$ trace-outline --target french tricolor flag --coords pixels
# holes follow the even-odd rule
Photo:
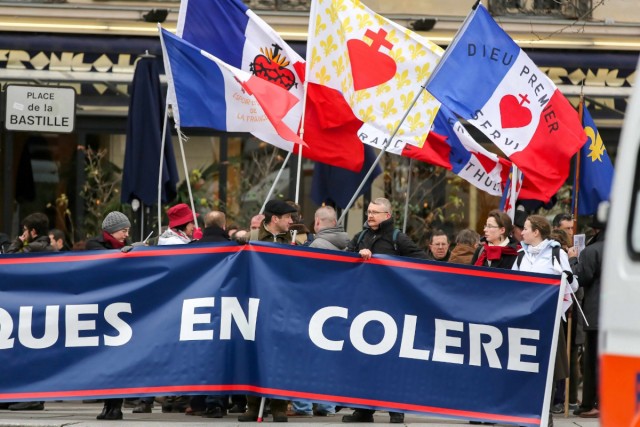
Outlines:
[[[278,33],[251,10],[241,0],[181,0],[177,26],[178,36],[236,68],[246,71],[251,71],[256,75],[281,86],[302,100],[305,63],[304,59],[283,40]]]
[[[304,99],[305,60],[281,38],[279,34],[240,0],[181,0],[176,35],[234,67],[281,86],[301,101]],[[327,111],[344,111],[346,102],[334,96],[329,97],[311,87],[308,91],[304,141],[308,144],[302,152],[303,156],[312,160],[357,172],[361,170],[364,159],[364,150],[356,132],[362,124],[347,107],[338,124]],[[269,134],[252,132],[256,137],[288,151],[297,151],[296,146]],[[296,131],[301,125],[303,106],[301,102],[295,108],[298,113],[296,122],[287,118],[287,124]]]
[[[520,168],[531,185],[538,190],[538,199],[548,201],[568,178],[571,158],[587,140],[576,111],[553,83],[497,24],[482,4],[478,4],[468,17],[446,52],[427,85],[427,90],[442,103],[480,130]]]
[[[281,87],[225,63],[219,59],[165,30],[160,28],[164,60],[174,118],[177,127],[204,127],[231,132],[260,132],[266,134],[279,135],[282,139],[290,143],[305,144],[298,135],[286,123],[286,118],[297,113],[292,109],[300,100]]]

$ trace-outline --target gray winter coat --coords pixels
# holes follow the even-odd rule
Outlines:
[[[314,239],[308,247],[331,250],[345,250],[350,240],[349,235],[340,227],[333,227],[324,229],[317,233]]]

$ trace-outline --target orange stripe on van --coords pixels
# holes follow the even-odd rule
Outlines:
[[[640,427],[640,357],[636,357],[613,355],[602,355],[600,359],[600,419],[602,427],[620,427],[625,426]]]

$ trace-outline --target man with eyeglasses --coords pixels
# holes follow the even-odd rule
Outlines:
[[[369,204],[367,212],[367,220],[364,230],[356,234],[347,247],[347,251],[359,253],[364,260],[370,260],[373,254],[381,254],[401,256],[425,259],[426,255],[407,235],[395,229],[391,212],[391,202],[385,198],[377,198]],[[342,422],[373,422],[374,410],[357,408],[351,415],[343,415]],[[404,423],[404,413],[390,412],[390,423]]]
[[[450,255],[450,250],[449,252],[450,244],[449,239],[447,235],[443,230],[438,229],[433,231],[430,238],[429,245],[429,250],[427,254],[427,259],[437,261],[448,262]]]

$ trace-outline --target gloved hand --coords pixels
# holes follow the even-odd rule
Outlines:
[[[203,232],[201,228],[198,227],[194,229],[193,235],[193,239],[196,240],[200,240],[203,236]]]
[[[146,242],[135,242],[130,245],[124,246],[121,250],[121,252],[126,253],[130,252],[130,251],[134,249],[132,248],[144,246],[148,246]]]

